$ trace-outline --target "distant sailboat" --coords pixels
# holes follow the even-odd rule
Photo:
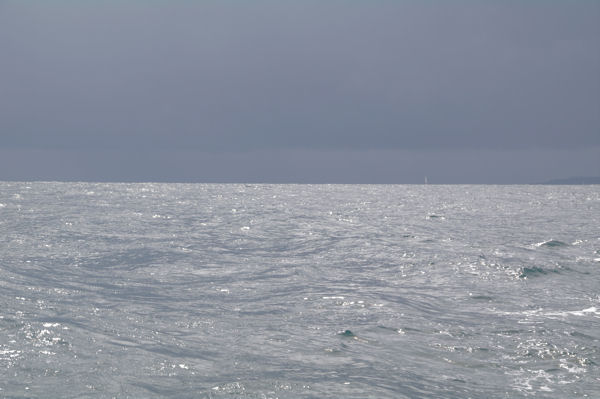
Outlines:
[[[424,178],[424,184],[428,184],[428,179],[426,175]]]

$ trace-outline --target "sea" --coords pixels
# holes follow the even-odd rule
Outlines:
[[[600,398],[600,186],[505,185],[316,185],[0,182],[0,398]]]

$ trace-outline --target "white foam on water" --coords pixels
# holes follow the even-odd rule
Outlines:
[[[600,317],[600,313],[596,307],[589,307],[591,308],[587,308],[580,311],[574,311],[566,312],[569,314],[577,316],[595,315],[599,315]]]

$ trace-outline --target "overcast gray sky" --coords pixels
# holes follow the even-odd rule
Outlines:
[[[600,1],[516,0],[497,1],[385,0],[121,1],[17,1],[0,0],[0,179],[55,180],[421,183],[427,174],[431,183],[522,183],[582,175],[600,175]]]

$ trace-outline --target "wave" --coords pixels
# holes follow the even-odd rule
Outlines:
[[[566,243],[558,240],[551,239],[546,241],[540,242],[535,244],[536,247],[546,247],[551,248],[566,247],[570,245]]]

